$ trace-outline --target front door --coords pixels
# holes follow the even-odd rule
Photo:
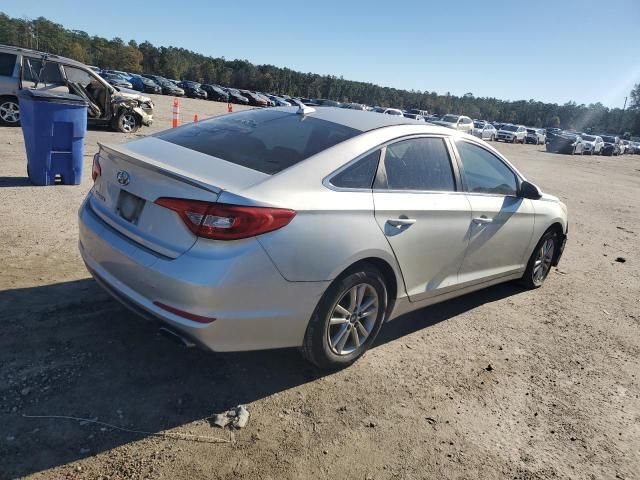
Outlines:
[[[456,146],[462,165],[462,174],[468,199],[472,210],[472,217],[467,251],[459,273],[460,284],[471,284],[513,274],[525,269],[527,259],[527,249],[533,235],[534,221],[534,209],[531,201],[518,196],[518,180],[516,174],[496,155],[482,146],[463,140],[457,140]]]
[[[458,283],[458,271],[462,263],[467,246],[468,233],[471,217],[470,206],[465,194],[456,190],[458,185],[445,139],[441,137],[415,137],[401,140],[387,146],[383,153],[383,158],[373,194],[376,221],[389,242],[401,269],[410,301],[419,301],[454,288]]]

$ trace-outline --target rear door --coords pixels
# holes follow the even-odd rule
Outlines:
[[[469,233],[469,245],[460,270],[460,282],[464,284],[475,283],[511,274],[525,267],[527,250],[533,233],[534,223],[534,209],[531,201],[517,196],[518,188],[518,180],[516,175],[506,163],[488,149],[478,144],[459,139],[455,143],[461,163],[461,172],[467,197],[472,209],[472,218]]]
[[[458,283],[458,273],[467,245],[467,236],[471,217],[470,206],[466,196],[458,191],[459,179],[448,150],[448,140],[438,135],[406,138],[387,145],[382,151],[382,159],[373,192],[376,221],[386,237],[400,266],[410,301],[419,301],[454,288]]]

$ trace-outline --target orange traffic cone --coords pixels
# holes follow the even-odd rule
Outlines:
[[[228,102],[228,106],[227,106],[229,114],[230,113],[234,112],[233,111],[232,103],[230,102]]]
[[[197,123],[198,121],[198,116],[196,113],[194,116],[194,123]]]
[[[174,97],[173,104],[172,124],[172,128],[174,128],[178,127],[179,123],[179,99],[176,97]]]

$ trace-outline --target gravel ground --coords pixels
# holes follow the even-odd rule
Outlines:
[[[328,375],[305,364],[294,350],[223,354],[184,349],[158,334],[154,327],[114,303],[89,277],[78,254],[76,212],[90,185],[90,162],[98,141],[119,142],[135,137],[94,129],[87,135],[84,182],[79,186],[31,187],[26,179],[24,146],[20,129],[0,128],[0,388],[0,479],[17,477],[71,479],[319,478],[396,479],[443,478],[476,479],[521,478],[640,479],[640,274],[640,157],[575,157],[547,154],[540,146],[497,145],[528,178],[567,203],[570,213],[570,234],[564,258],[542,289],[527,292],[512,284],[501,285],[412,313],[385,326],[374,348],[349,369]],[[232,433],[212,427],[211,415],[245,404],[251,415],[247,428]],[[183,119],[226,113],[226,104],[183,99]],[[138,136],[170,126],[171,98],[157,96],[156,126],[139,131]],[[64,415],[98,420],[139,432],[125,432],[97,424],[61,419],[26,418],[22,415]],[[166,432],[216,437],[220,442],[185,440],[158,436]]]

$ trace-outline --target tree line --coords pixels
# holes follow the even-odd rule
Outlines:
[[[135,73],[152,73],[175,79],[185,79],[245,89],[273,92],[309,98],[328,98],[334,100],[400,108],[417,108],[440,114],[449,113],[463,114],[472,117],[542,127],[556,127],[593,132],[606,132],[629,136],[640,136],[640,84],[636,85],[630,95],[630,103],[627,109],[605,107],[601,102],[587,105],[570,102],[561,105],[533,100],[508,101],[487,97],[477,97],[470,93],[460,96],[429,91],[406,90],[380,86],[372,83],[348,80],[340,76],[306,73],[272,65],[255,65],[247,60],[228,60],[223,57],[209,57],[183,48],[156,46],[147,41],[139,44],[132,40],[126,43],[120,38],[108,39],[77,30],[71,30],[42,17],[32,20],[12,18],[0,12],[0,43],[35,49],[72,58],[87,64]]]

